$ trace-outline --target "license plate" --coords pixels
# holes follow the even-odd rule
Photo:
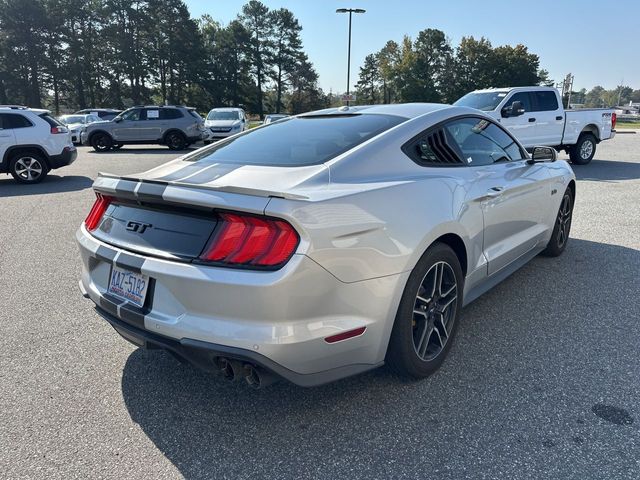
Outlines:
[[[122,299],[130,302],[139,307],[143,307],[149,282],[149,276],[120,268],[114,265],[112,268],[110,280],[108,288],[108,293]]]

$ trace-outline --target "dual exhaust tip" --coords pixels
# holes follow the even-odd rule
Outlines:
[[[241,381],[243,378],[251,388],[257,389],[265,387],[274,383],[278,380],[276,376],[258,366],[248,363],[222,357],[216,357],[214,361],[218,372],[226,379],[230,381]]]

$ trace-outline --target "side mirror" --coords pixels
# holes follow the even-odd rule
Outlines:
[[[515,101],[509,106],[505,106],[501,111],[502,116],[503,118],[519,116],[525,113],[525,109],[520,101]]]
[[[555,162],[557,159],[557,153],[555,149],[551,147],[543,146],[538,146],[533,148],[532,154],[530,158],[527,163],[532,164],[546,162]]]

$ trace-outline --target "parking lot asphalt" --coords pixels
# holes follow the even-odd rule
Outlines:
[[[0,185],[0,478],[305,478],[537,479],[640,478],[640,143],[640,134],[625,134],[600,145],[591,165],[575,168],[579,181],[571,240],[564,255],[556,259],[538,258],[463,310],[461,327],[449,356],[437,373],[423,382],[404,382],[383,369],[311,390],[283,383],[258,391],[202,373],[162,352],[137,350],[113,332],[78,291],[80,262],[74,234],[93,202],[91,183],[100,170],[122,174],[146,170],[178,156],[164,147],[132,148],[101,155],[83,147],[74,165],[55,171],[41,185],[21,186],[2,175]]]

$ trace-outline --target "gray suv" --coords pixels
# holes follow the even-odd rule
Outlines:
[[[89,145],[99,152],[118,149],[127,144],[159,144],[166,145],[173,150],[181,150],[203,138],[204,120],[194,109],[182,106],[144,106],[129,108],[110,121],[97,122],[87,125],[81,133],[81,140],[83,145]]]

